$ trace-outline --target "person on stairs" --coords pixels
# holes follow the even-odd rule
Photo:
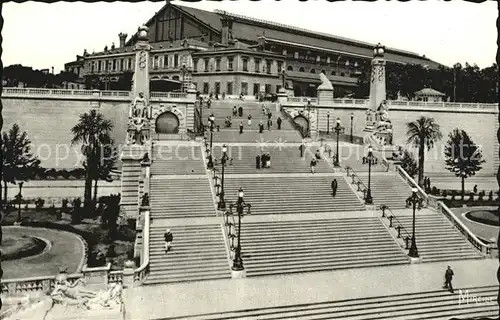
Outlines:
[[[450,266],[448,266],[445,272],[445,279],[444,288],[447,288],[452,294],[454,291],[454,290],[451,282],[454,275],[454,273]]]
[[[261,167],[261,157],[258,153],[256,156],[256,169],[260,169]]]
[[[271,130],[272,122],[273,121],[269,118],[267,122],[267,127],[270,132]]]
[[[243,126],[243,121],[240,121],[239,128],[240,129],[239,133],[242,134],[243,132],[244,124]]]
[[[167,229],[164,235],[165,245],[165,251],[166,253],[171,250],[172,246],[173,238],[173,236],[170,229]]]
[[[277,119],[277,129],[280,130],[281,130],[281,126],[282,120],[279,116]]]
[[[310,161],[311,173],[315,174],[313,173],[315,173],[315,168],[317,164],[317,162],[316,158],[312,158],[311,163]]]
[[[266,114],[266,110],[267,108],[265,104],[263,104],[262,107],[262,114],[265,115]]]
[[[267,162],[267,153],[263,153],[261,157],[261,166],[263,169],[266,168]]]
[[[248,116],[248,126],[251,127],[251,121],[252,117],[250,113]]]
[[[333,179],[331,186],[332,188],[332,194],[334,198],[336,195],[338,184],[336,179]]]
[[[477,183],[475,186],[474,184],[473,191],[473,192],[475,196],[478,192]]]
[[[305,150],[305,146],[306,145],[302,144],[299,146],[300,154],[300,158],[303,158],[303,155]]]
[[[263,133],[264,129],[264,124],[263,126],[262,120],[259,124],[259,133]]]
[[[236,104],[233,108],[232,113],[234,117],[236,117],[238,113],[237,107]]]
[[[267,153],[267,164],[266,162],[267,168],[269,168],[271,167],[271,158],[270,153]]]
[[[241,105],[238,109],[238,113],[239,117],[242,117],[243,115],[243,108]]]
[[[317,150],[315,154],[315,158],[318,160],[322,159],[321,158],[321,155],[319,150]]]

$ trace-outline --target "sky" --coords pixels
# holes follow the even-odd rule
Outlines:
[[[497,30],[495,25],[498,13],[495,0],[477,4],[459,0],[447,2],[437,0],[401,2],[391,1],[363,2],[330,2],[322,0],[311,0],[307,2],[292,0],[273,1],[269,0],[255,1],[242,0],[221,2],[211,1],[189,2],[177,1],[173,3],[211,11],[216,9],[345,37],[375,44],[379,42],[386,46],[423,54],[435,61],[450,66],[457,62],[475,64],[482,68],[491,66],[495,59]],[[50,4],[32,2],[20,3],[4,3],[2,13],[5,21],[2,33],[4,39],[2,60],[4,65],[21,64],[38,69],[54,67],[56,74],[64,68],[64,64],[73,60],[86,49],[89,53],[102,51],[105,45],[119,44],[118,33],[124,32],[131,36],[138,28],[164,6],[165,2],[145,2],[136,3],[115,2],[111,3],[100,2],[94,4],[78,2],[71,3],[61,2]]]

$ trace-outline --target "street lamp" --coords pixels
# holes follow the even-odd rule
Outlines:
[[[371,193],[371,167],[373,159],[373,153],[372,148],[373,147],[369,146],[368,151],[368,155],[367,157],[369,169],[368,176],[368,186],[367,193],[365,201],[366,204],[372,204],[373,202],[372,196]]]
[[[22,181],[18,183],[19,187],[18,202],[18,214],[17,221],[20,222],[21,222],[22,217],[21,216],[21,209],[22,195],[22,191],[23,183]]]
[[[213,114],[211,114],[208,118],[210,125],[210,144],[209,149],[208,162],[207,167],[209,168],[213,168],[212,148],[213,136],[214,124],[215,118]]]
[[[310,114],[311,104],[311,100],[309,97],[307,100],[307,105],[306,103],[305,109],[307,112],[308,117],[307,134],[309,138],[310,136]]]
[[[199,99],[199,103],[200,117],[200,121],[201,121],[199,130],[202,135],[204,134],[204,130],[205,128],[203,122],[203,98],[200,94]]]
[[[237,208],[238,218],[237,239],[237,245],[235,255],[233,262],[232,270],[236,271],[240,271],[244,270],[243,263],[241,255],[241,220],[243,213],[244,208],[247,208],[247,213],[245,214],[250,214],[251,210],[251,205],[246,203],[243,198],[244,194],[243,189],[240,187],[238,191],[238,201],[234,204],[230,204],[229,214],[233,214],[232,210],[235,205]]]
[[[334,165],[335,166],[337,167],[340,166],[339,159],[339,136],[342,129],[341,125],[340,124],[340,118],[337,118],[336,122],[335,131],[337,136],[336,153],[336,157]]]
[[[221,181],[220,200],[219,199],[218,208],[219,210],[223,210],[227,207],[226,206],[224,198],[224,170],[226,163],[228,159],[227,152],[227,147],[225,143],[222,147],[222,152],[221,161],[222,171],[221,176],[222,174]]]
[[[411,246],[408,255],[413,258],[417,258],[419,257],[418,250],[416,245],[415,232],[415,216],[417,203],[419,203],[419,198],[417,192],[418,192],[417,188],[412,188],[412,195],[410,198],[410,200],[413,206],[413,218],[412,233]]]
[[[350,121],[351,119],[350,126],[350,143],[353,143],[353,125],[354,113],[351,113],[350,116]]]
[[[329,125],[330,113],[328,110],[327,115],[327,135],[329,135]]]

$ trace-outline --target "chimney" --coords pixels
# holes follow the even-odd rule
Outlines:
[[[120,48],[125,46],[126,39],[128,35],[125,33],[121,33],[117,36],[119,36],[119,44],[120,44],[119,46]]]
[[[222,26],[221,35],[221,44],[226,46],[229,44],[230,36],[231,32],[232,34],[232,21],[229,17],[225,15],[225,11],[224,14],[222,18],[221,19]]]

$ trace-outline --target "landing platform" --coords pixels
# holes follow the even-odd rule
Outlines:
[[[359,299],[401,294],[409,294],[428,291],[440,291],[448,262],[413,265],[405,265],[386,267],[379,267],[266,277],[249,278],[234,280],[223,280],[150,286],[127,289],[124,293],[127,320],[160,319],[217,312],[226,312],[247,309],[256,309],[297,304],[315,303],[348,299]],[[477,260],[475,261],[458,261],[451,264],[455,274],[453,281],[457,308],[459,304],[458,289],[474,287],[496,285],[497,260]],[[452,294],[443,290],[445,297]]]

